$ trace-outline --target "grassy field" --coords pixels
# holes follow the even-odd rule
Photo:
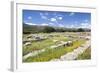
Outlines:
[[[29,57],[25,60],[23,61],[26,62],[41,62],[50,61],[52,59],[60,58],[61,56],[67,53],[72,51],[85,42],[85,40],[78,40],[80,41],[75,41],[73,44],[73,46],[65,47],[60,47],[56,49],[47,49],[45,52],[41,53],[34,57]]]
[[[86,42],[86,39],[82,38],[79,38],[79,36],[83,36],[86,34],[81,32],[75,32],[77,33],[73,32],[68,33],[70,32],[65,32],[63,33],[41,33],[35,34],[33,35],[40,36],[47,37],[47,38],[43,40],[39,40],[37,41],[35,40],[31,41],[31,44],[26,46],[25,47],[23,43],[23,56],[24,56],[32,52],[40,50],[45,49],[45,51],[37,54],[34,56],[29,56],[28,58],[24,59],[23,58],[23,62],[44,62],[49,61],[54,59],[58,59],[63,55],[67,54],[68,52],[72,52],[72,51],[80,46]],[[91,55],[90,53],[91,53],[90,49],[87,49],[82,55],[81,53],[77,59],[78,60],[83,59],[81,60],[86,59],[90,59]],[[61,46],[54,49],[51,49],[51,46],[58,45],[62,43],[60,42],[67,42],[67,41],[73,41],[73,43],[73,45],[69,46]],[[27,39],[26,37],[30,35],[31,34],[26,34],[28,35],[23,35],[23,39]],[[72,40],[77,40],[75,41]]]
[[[32,41],[32,44],[28,46],[23,46],[23,55],[24,55],[32,51],[38,50],[50,47],[50,46],[59,44],[60,41],[67,41],[68,40],[67,37],[65,37],[61,35],[58,36],[60,37],[53,37],[40,41]],[[54,40],[58,40],[56,42],[52,41]]]
[[[89,48],[87,49],[86,49],[83,53],[78,56],[77,60],[84,60],[91,59],[91,49]]]

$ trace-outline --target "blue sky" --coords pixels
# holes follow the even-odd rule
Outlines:
[[[77,12],[68,12],[54,11],[44,11],[30,10],[23,10],[23,22],[29,25],[36,25],[41,26],[39,25],[44,26],[55,26],[59,27],[74,28],[90,28],[91,26],[91,13],[87,13]]]

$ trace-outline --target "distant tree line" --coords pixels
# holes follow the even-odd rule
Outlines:
[[[82,28],[74,29],[70,28],[72,29],[62,29],[64,28],[56,29],[52,27],[48,27],[48,26],[44,28],[43,31],[44,33],[57,32],[86,32],[84,31],[90,32],[90,30],[86,30]]]
[[[45,33],[58,32],[86,32],[84,31],[90,32],[92,30],[88,29],[78,28],[77,29],[73,28],[58,28],[47,26],[34,26],[24,25],[23,28],[23,32],[24,34],[37,33],[42,33],[40,32]]]

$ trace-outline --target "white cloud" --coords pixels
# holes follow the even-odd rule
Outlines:
[[[44,23],[40,25],[44,26],[48,26],[48,24]]]
[[[31,25],[38,25],[36,24],[30,23],[26,23],[26,24]]]
[[[56,21],[56,18],[51,18],[50,20],[54,22]]]
[[[75,28],[75,25],[70,25],[70,28]]]
[[[91,28],[91,25],[88,25],[88,28]]]
[[[48,19],[47,16],[42,13],[40,13],[41,18],[44,19]],[[46,14],[47,14],[47,13],[46,12]]]
[[[81,23],[80,25],[84,26],[88,26],[90,24],[86,23]]]
[[[49,25],[54,25],[54,23],[49,23]]]
[[[32,17],[30,16],[28,16],[28,19],[32,19]]]
[[[58,17],[59,20],[62,20],[62,17]]]
[[[65,26],[66,28],[70,28],[70,27],[67,23]]]
[[[64,27],[69,28],[76,28],[76,25],[72,24],[70,25],[68,24]]]
[[[72,16],[76,13],[72,12],[68,15],[71,16]]]
[[[59,24],[59,27],[64,27],[64,25],[63,24]]]
[[[44,13],[40,13],[40,16],[44,15],[42,14]]]
[[[42,19],[47,19],[47,17],[45,16],[41,16]]]
[[[79,27],[84,28],[91,28],[91,25],[88,23],[81,23]]]

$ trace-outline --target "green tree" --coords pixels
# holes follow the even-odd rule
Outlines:
[[[84,32],[85,30],[81,28],[77,29],[78,32]]]
[[[55,29],[53,27],[47,26],[46,26],[43,31],[44,32],[46,33],[55,32]]]

